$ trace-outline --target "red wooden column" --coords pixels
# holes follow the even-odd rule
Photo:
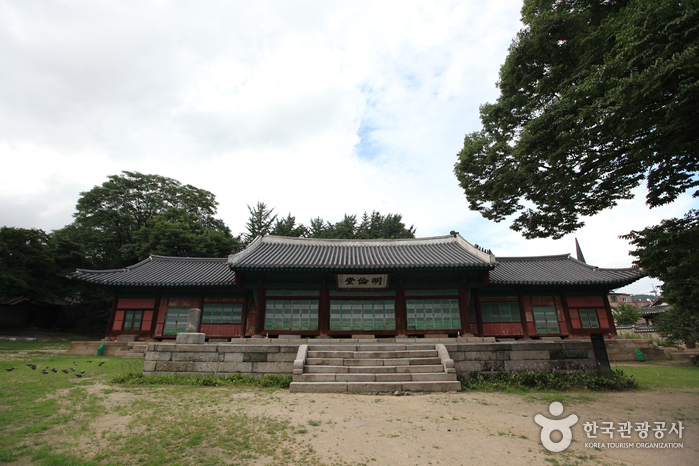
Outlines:
[[[119,297],[119,293],[117,292],[113,300],[111,312],[109,319],[108,325],[107,334],[106,336],[110,336],[112,334],[116,311],[118,303]]]
[[[319,336],[327,336],[329,331],[330,309],[330,304],[329,293],[328,289],[324,287],[320,290],[319,305],[319,314],[318,318],[319,330]]]
[[[258,288],[257,291],[257,313],[255,321],[255,327],[253,335],[258,337],[264,335],[264,327],[266,308],[266,293],[264,288]]]
[[[562,291],[559,296],[560,298],[566,324],[567,328],[567,335],[571,336],[572,332],[572,324],[571,319],[570,312],[566,296]]]
[[[407,307],[405,297],[405,292],[403,288],[396,289],[395,304],[395,315],[396,331],[397,335],[402,337],[406,336],[407,328]]]
[[[469,309],[470,292],[470,288],[460,287],[458,296],[459,300],[459,305],[461,324],[461,335],[472,335],[470,326]]]
[[[521,290],[518,294],[518,304],[520,311],[520,317],[522,325],[523,338],[529,338],[529,333],[527,321],[526,316],[526,312],[524,299]]]
[[[603,295],[603,300],[609,323],[610,327],[610,334],[613,336],[617,336],[616,327],[615,325],[607,293]]]
[[[474,305],[476,312],[477,318],[477,322],[478,336],[483,337],[484,335],[482,316],[481,309],[480,301],[478,292],[474,292]]]

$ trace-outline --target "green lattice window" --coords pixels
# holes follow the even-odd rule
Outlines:
[[[407,329],[412,330],[435,329],[460,329],[461,327],[458,299],[410,299],[406,301],[407,315]]]
[[[141,328],[142,319],[143,315],[143,311],[135,311],[125,311],[123,324],[122,329],[125,330],[140,330]]]
[[[578,309],[579,314],[582,328],[599,328],[599,323],[595,309]]]
[[[556,310],[554,306],[533,306],[533,311],[536,329],[536,333],[541,334],[556,334],[560,333]]]
[[[168,308],[165,321],[163,334],[172,334],[181,333],[186,331],[189,314],[189,308]]]
[[[331,300],[330,305],[330,330],[335,331],[351,331],[396,330],[395,313],[395,300]]]
[[[521,318],[518,303],[516,302],[481,302],[481,313],[483,322],[520,322]]]
[[[266,302],[265,323],[265,330],[314,330],[318,329],[318,300],[272,300],[268,299]]]
[[[224,304],[220,303],[210,303],[204,305],[202,316],[202,324],[240,324],[242,321],[242,311],[243,305],[239,303],[228,303]]]

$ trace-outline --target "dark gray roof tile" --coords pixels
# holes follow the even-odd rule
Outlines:
[[[112,286],[160,286],[164,287],[185,286],[223,286],[234,285],[234,274],[226,264],[226,258],[187,258],[158,256],[154,255],[132,266],[123,269],[105,270],[91,270],[79,269],[71,274],[71,278],[77,279],[101,285]]]
[[[616,287],[627,285],[645,276],[645,272],[639,268],[605,269],[592,266],[573,258],[568,254],[563,255],[524,257],[497,257],[498,266],[490,274],[490,283],[500,285],[602,285]]]
[[[418,239],[342,240],[295,238],[272,236],[258,237],[244,250],[229,257],[228,263],[233,270],[273,270],[306,269],[336,271],[343,270],[384,270],[445,268],[454,269],[491,269],[495,263],[495,257],[472,245],[457,234],[447,236]]]

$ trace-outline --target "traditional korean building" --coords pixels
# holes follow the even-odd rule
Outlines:
[[[294,335],[309,337],[336,338],[358,335],[374,335],[378,338],[443,334],[526,338],[587,336],[592,333],[616,334],[607,295],[612,290],[629,284],[646,275],[639,268],[603,269],[589,265],[568,255],[520,257],[498,257],[466,241],[457,233],[446,236],[417,239],[360,240],[332,240],[260,236],[240,252],[226,258],[181,258],[154,256],[127,268],[114,270],[77,270],[71,277],[112,290],[115,295],[107,335],[135,334],[141,339],[168,339],[185,330],[189,308],[202,308],[201,332],[209,339]]]

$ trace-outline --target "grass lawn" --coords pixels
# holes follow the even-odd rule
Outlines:
[[[635,361],[612,363],[612,367],[622,369],[626,374],[631,375],[637,380],[640,389],[650,390],[669,389],[695,389],[699,388],[699,367],[694,366],[687,360],[648,360],[644,362],[635,362]]]
[[[0,463],[27,460],[43,465],[147,464],[151,465],[202,464],[243,464],[254,458],[270,458],[270,464],[318,464],[310,448],[300,445],[293,426],[271,418],[247,416],[231,408],[246,402],[245,395],[235,399],[236,393],[245,392],[273,396],[274,390],[250,386],[221,388],[213,387],[158,385],[123,385],[110,382],[116,377],[142,370],[143,359],[70,355],[2,353],[0,357]],[[38,368],[34,371],[26,364],[35,364]],[[41,372],[48,367],[47,375]]]
[[[44,341],[0,341],[0,351],[4,350],[15,351],[47,350],[68,350],[72,341],[95,341],[100,339],[98,338],[74,338],[72,339]]]
[[[270,465],[314,465],[323,464],[309,442],[312,428],[322,429],[325,424],[294,425],[283,416],[250,414],[247,408],[254,399],[257,406],[278,403],[281,394],[273,389],[247,385],[219,387],[183,385],[122,384],[113,382],[118,377],[139,372],[143,366],[143,359],[36,353],[0,352],[0,463],[15,463],[49,465],[127,465],[252,464],[257,460]],[[699,368],[691,366],[689,361],[649,361],[644,363],[620,363],[613,366],[635,377],[642,391],[667,389],[694,390],[699,388]],[[594,399],[598,395],[587,392],[528,392],[516,394],[524,400],[531,397],[580,403]],[[57,349],[48,343],[65,345],[69,342],[31,342],[34,347],[28,348],[26,342],[14,342],[11,349]],[[37,370],[30,368],[27,364],[36,364]]]

